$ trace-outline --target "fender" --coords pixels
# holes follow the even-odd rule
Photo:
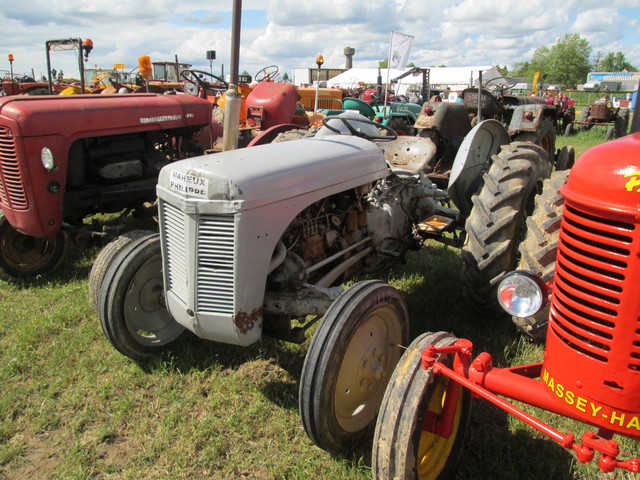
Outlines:
[[[497,154],[501,146],[510,143],[510,136],[502,124],[496,120],[485,120],[474,127],[465,138],[460,147],[454,161],[447,190],[450,197],[464,216],[468,216],[473,206],[471,198],[478,190],[481,184],[482,178],[481,172],[490,164],[492,155]]]

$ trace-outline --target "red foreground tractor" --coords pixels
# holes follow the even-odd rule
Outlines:
[[[551,290],[544,362],[508,368],[493,368],[491,354],[484,352],[473,359],[471,342],[444,332],[423,334],[414,341],[401,358],[388,385],[377,422],[373,451],[372,470],[376,479],[443,479],[451,476],[460,452],[469,420],[472,396],[484,398],[537,429],[575,454],[579,462],[590,462],[596,457],[601,471],[612,472],[618,469],[640,473],[640,458],[625,458],[613,436],[617,434],[640,441],[640,303],[637,287],[640,280],[640,223],[638,213],[640,189],[640,132],[595,147],[581,156],[570,172],[567,183],[559,190],[564,200],[552,286],[531,272],[519,270],[506,275],[497,292],[504,309],[512,315],[531,317],[543,307],[548,298],[547,287]],[[505,397],[592,425],[596,431],[587,430],[578,440],[572,433],[563,433],[507,401]]]
[[[11,279],[37,276],[55,270],[63,261],[70,238],[80,247],[92,246],[94,239],[104,243],[120,232],[99,231],[84,222],[85,218],[94,214],[138,210],[149,214],[148,202],[155,202],[158,173],[162,167],[174,161],[213,151],[216,139],[222,136],[223,124],[212,118],[212,102],[192,95],[125,94],[121,95],[15,96],[0,99],[0,277]],[[297,97],[294,85],[279,83],[258,84],[246,99],[246,107],[256,122],[250,145],[268,142],[283,129],[301,128],[290,123],[294,117]]]

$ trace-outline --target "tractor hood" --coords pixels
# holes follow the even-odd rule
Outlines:
[[[211,124],[212,105],[207,101],[188,95],[129,94],[115,95],[86,95],[52,96],[11,96],[0,100],[0,123],[10,125],[14,137],[29,137],[53,135],[83,137],[82,132],[90,132],[91,136],[115,134],[162,129],[168,129]]]
[[[184,208],[188,205],[198,213],[217,214],[231,214],[288,199],[292,199],[319,190],[325,190],[329,193],[342,191],[375,181],[388,175],[388,170],[382,150],[372,142],[357,137],[334,135],[321,138],[312,138],[271,144],[198,157],[176,162],[163,168],[160,173],[158,185],[158,196]]]

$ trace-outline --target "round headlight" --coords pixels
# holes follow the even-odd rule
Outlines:
[[[53,153],[48,147],[44,147],[41,151],[41,161],[44,167],[48,171],[52,171],[55,167],[55,163]]]
[[[546,286],[540,278],[527,271],[521,270],[508,273],[498,286],[498,300],[502,308],[508,313],[513,316],[520,317],[528,317],[533,315],[539,311],[546,302],[548,295]]]

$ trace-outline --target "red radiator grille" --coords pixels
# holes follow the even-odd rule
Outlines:
[[[616,336],[635,334],[634,338],[617,338],[627,344],[626,352],[630,352],[629,368],[640,371],[640,330],[636,311],[633,319],[624,319],[622,313],[625,303],[634,300],[634,286],[629,275],[629,266],[634,259],[631,253],[638,250],[635,240],[633,223],[613,220],[596,215],[575,207],[568,200],[565,204],[555,271],[553,304],[550,326],[564,343],[596,360],[607,362]],[[619,325],[626,320],[635,322],[632,330],[620,330]]]
[[[4,205],[16,210],[25,210],[29,207],[19,167],[17,150],[14,138],[10,128],[6,127],[0,126],[0,205]]]

